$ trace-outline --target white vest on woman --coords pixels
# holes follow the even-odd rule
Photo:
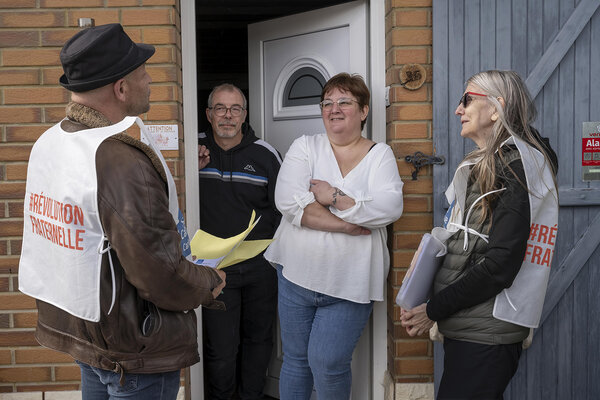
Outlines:
[[[530,233],[525,257],[520,269],[511,286],[497,295],[494,303],[493,316],[497,319],[536,329],[539,325],[548,282],[557,234],[558,214],[559,210],[558,195],[550,166],[546,161],[542,153],[518,137],[510,137],[502,145],[514,144],[520,153],[526,177],[530,208]],[[447,201],[453,205],[447,214],[447,228],[451,230],[462,223],[464,219],[467,182],[472,161],[460,164],[446,193]]]

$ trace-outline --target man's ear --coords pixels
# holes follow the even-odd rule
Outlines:
[[[124,78],[122,78],[113,83],[113,93],[115,97],[116,98],[120,101],[125,101],[126,99],[126,93],[127,89],[126,86],[126,82]]]

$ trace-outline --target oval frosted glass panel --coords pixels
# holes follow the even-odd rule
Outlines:
[[[287,82],[284,90],[282,103],[283,107],[301,106],[306,105],[319,104],[322,89],[326,82],[326,81],[321,73],[315,69],[310,67],[303,67],[294,72],[290,77]]]

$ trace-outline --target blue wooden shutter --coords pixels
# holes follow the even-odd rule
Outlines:
[[[526,81],[538,109],[538,118],[535,125],[543,136],[548,137],[559,158],[558,178],[560,197],[559,236],[542,318],[542,326],[537,330],[532,347],[523,353],[518,371],[505,394],[505,399],[585,399],[600,398],[600,294],[600,182],[582,182],[581,145],[582,123],[586,121],[600,121],[600,13],[598,0],[448,0],[433,0],[433,37],[434,143],[437,154],[446,156],[447,164],[434,167],[434,223],[440,226],[447,204],[443,194],[458,164],[473,145],[460,138],[460,125],[454,111],[467,79],[476,72],[488,69],[511,69],[517,71]],[[441,377],[440,347],[436,346],[436,383]]]

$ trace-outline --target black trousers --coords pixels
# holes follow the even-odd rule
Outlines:
[[[239,398],[246,400],[262,399],[266,373],[273,345],[273,325],[276,314],[277,292],[277,279],[276,270],[261,256],[246,262],[224,268],[226,275],[226,286],[222,294],[217,299],[226,303],[227,311],[222,311],[202,309],[204,337],[203,338],[205,382],[205,395],[208,400],[230,400],[237,386]]]
[[[437,396],[438,400],[460,399],[487,400],[503,400],[503,393],[517,369],[519,360],[522,350],[522,343],[503,345],[487,345],[444,338],[444,370]]]

